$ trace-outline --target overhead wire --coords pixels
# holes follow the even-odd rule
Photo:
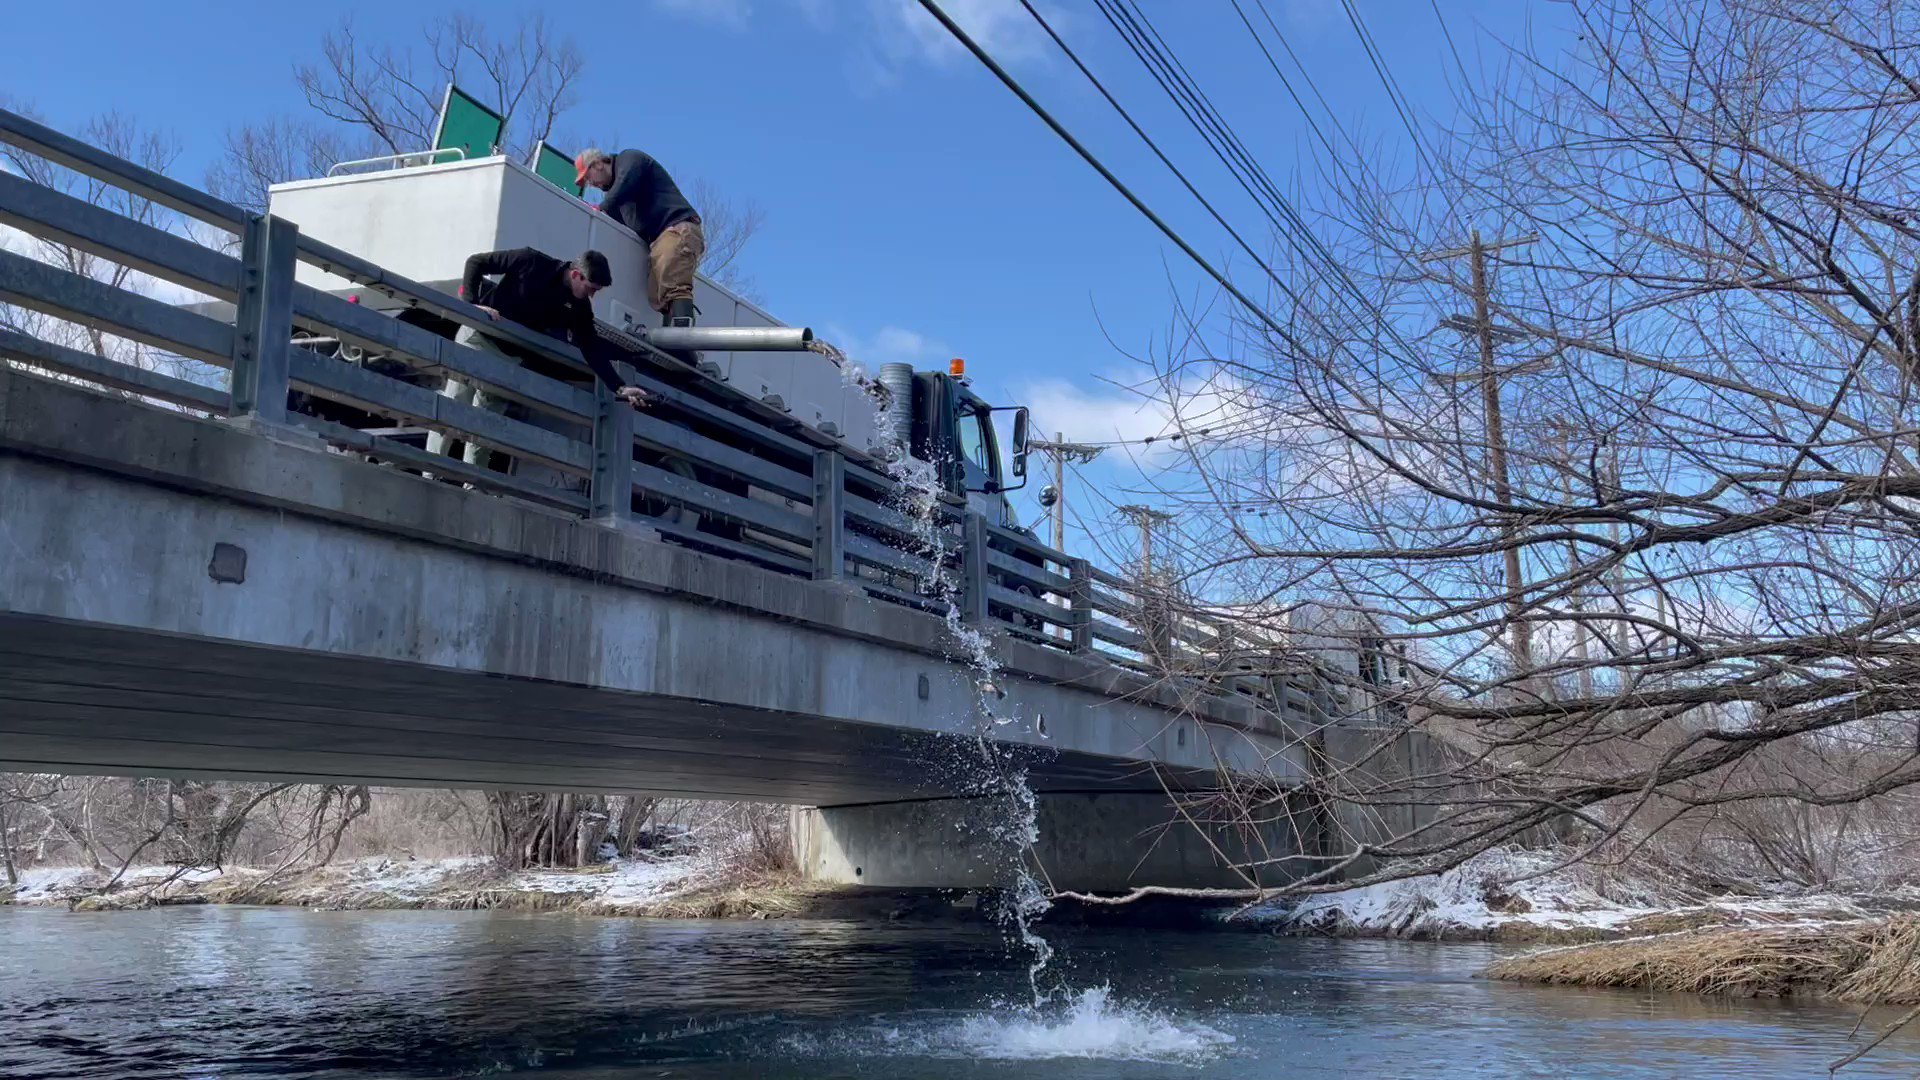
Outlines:
[[[1232,6],[1255,43],[1299,112],[1334,164],[1348,181],[1356,187],[1362,186],[1349,170],[1346,160],[1335,147],[1301,97],[1293,83],[1281,69],[1277,61],[1243,9],[1240,0],[1231,0]],[[1332,120],[1331,111],[1306,70],[1301,66],[1301,72]],[[1260,10],[1272,26],[1271,16],[1267,15],[1264,4],[1259,4]],[[1345,131],[1340,128],[1336,119],[1334,124],[1344,137]]]
[[[1191,75],[1135,0],[1130,15],[1118,0],[1095,0],[1103,15],[1184,116],[1295,251],[1311,263],[1320,263],[1351,300],[1341,300],[1349,313],[1363,315],[1411,360],[1418,354],[1382,311],[1358,286],[1288,200]],[[1300,104],[1311,125],[1314,120]]]
[[[1467,73],[1463,60],[1452,35],[1446,19],[1437,0],[1430,0],[1431,6],[1444,38],[1455,61],[1456,66],[1464,79]]]
[[[1301,249],[1297,234],[1313,239],[1310,230],[1254,160],[1205,95],[1159,39],[1156,29],[1149,37],[1150,24],[1145,26],[1115,0],[1095,0],[1095,4],[1180,112],[1275,228],[1282,233],[1303,257],[1321,257]]]
[[[918,0],[926,10],[1059,137],[1073,149],[1120,194],[1250,313],[1292,349],[1303,351],[1301,345],[1285,325],[1244,293],[1154,211],[1068,130],[944,11],[936,0]]]
[[[1427,166],[1429,173],[1437,179],[1438,171],[1428,153],[1411,116],[1410,105],[1403,101],[1404,93],[1386,67],[1369,30],[1351,0],[1340,0],[1372,67],[1387,92],[1388,97],[1408,133],[1416,151]]]
[[[1020,0],[1023,7],[1096,90],[1209,214],[1290,299],[1298,302],[1289,283],[1280,276],[1171,159],[1057,32],[1052,25],[1029,0]]]
[[[1109,21],[1246,191],[1303,258],[1321,263],[1342,283],[1376,325],[1411,356],[1413,350],[1387,318],[1386,313],[1366,297],[1310,229],[1211,102],[1136,3],[1137,21],[1113,0],[1095,0]],[[1061,139],[1200,268],[1300,358],[1308,351],[1274,315],[1248,296],[1188,242],[1067,129],[940,7],[936,0],[921,0],[921,5]],[[1292,301],[1298,302],[1297,294],[1226,220],[1069,47],[1031,4],[1022,4],[1141,139]],[[1311,88],[1324,105],[1324,98],[1308,77]],[[1314,125],[1324,145],[1331,142]],[[1132,439],[1106,445],[1127,445]],[[1157,435],[1141,443],[1161,440]]]

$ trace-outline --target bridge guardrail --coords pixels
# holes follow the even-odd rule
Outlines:
[[[903,489],[875,459],[852,455],[711,380],[685,378],[686,364],[624,335],[611,335],[649,364],[624,373],[654,399],[639,413],[597,385],[589,391],[295,280],[295,262],[308,262],[459,326],[481,327],[566,370],[588,372],[578,350],[304,236],[289,221],[257,215],[1,109],[0,140],[238,235],[238,257],[10,174],[0,173],[0,222],[235,305],[233,322],[226,322],[0,249],[0,299],[224,369],[225,388],[158,372],[0,328],[0,357],[185,409],[305,430],[330,444],[415,472],[615,524],[638,522],[672,541],[789,573],[857,588],[880,600],[940,612],[955,602],[963,619],[1048,648],[1093,655],[1152,675],[1191,674],[1213,692],[1268,698],[1286,714],[1292,691],[1269,676],[1236,674],[1234,628],[1226,621],[938,499],[928,525],[907,512]],[[290,391],[541,463],[563,481],[545,484],[420,449],[390,436],[288,409]],[[476,385],[518,407],[516,416],[464,404],[417,380],[446,376]],[[399,376],[302,346],[297,332],[398,363]]]

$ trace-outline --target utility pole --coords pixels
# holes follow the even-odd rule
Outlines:
[[[1607,451],[1607,457],[1601,464],[1606,471],[1603,476],[1604,490],[1612,497],[1620,492],[1621,476],[1621,460],[1617,442],[1603,432],[1600,440],[1602,449]],[[1629,610],[1624,565],[1623,561],[1615,563],[1610,575],[1610,589],[1623,615]],[[1615,622],[1614,645],[1618,657],[1628,656],[1629,626],[1624,618]],[[1617,552],[1621,541],[1621,527],[1615,519],[1608,524],[1609,541]]]
[[[1579,666],[1578,679],[1579,693],[1582,699],[1591,699],[1593,692],[1593,676],[1590,667],[1589,633],[1585,618],[1585,591],[1575,580],[1570,596],[1575,621],[1573,652]],[[1577,498],[1572,473],[1573,438],[1577,431],[1573,425],[1561,419],[1555,419],[1548,424],[1557,441],[1559,462],[1564,471],[1564,494],[1569,505]],[[1570,538],[1566,544],[1567,553],[1566,560],[1567,572],[1570,577],[1577,573],[1580,562],[1580,547],[1577,541]]]
[[[1174,623],[1169,593],[1157,587],[1152,560],[1153,531],[1156,526],[1168,524],[1173,520],[1169,514],[1138,504],[1118,507],[1118,512],[1138,526],[1141,557],[1138,591],[1141,604],[1136,624],[1147,644],[1142,654],[1150,661],[1169,662],[1173,655]]]
[[[1510,506],[1512,494],[1506,453],[1499,381],[1504,373],[1495,368],[1495,337],[1510,341],[1520,338],[1516,331],[1496,328],[1492,322],[1486,270],[1487,255],[1494,251],[1531,244],[1539,239],[1534,234],[1486,245],[1475,228],[1468,247],[1423,255],[1419,261],[1430,262],[1466,256],[1471,259],[1471,291],[1475,309],[1471,321],[1452,316],[1443,324],[1455,329],[1472,332],[1478,340],[1484,421],[1489,447],[1489,462],[1495,502]],[[1519,552],[1514,532],[1510,526],[1502,532],[1505,543],[1503,588],[1512,595],[1507,604],[1511,629],[1510,647],[1517,674],[1532,669],[1531,629],[1523,620],[1524,603],[1517,593],[1523,584]]]
[[[1066,494],[1064,484],[1065,466],[1069,460],[1079,464],[1089,463],[1099,456],[1105,447],[1090,444],[1066,442],[1063,433],[1056,432],[1055,441],[1029,440],[1028,447],[1048,455],[1053,464],[1055,501],[1051,511],[1053,523],[1052,545],[1056,551],[1065,551]]]
[[[1138,504],[1118,507],[1118,512],[1135,523],[1139,530],[1139,541],[1141,556],[1141,576],[1143,583],[1150,583],[1152,578],[1152,538],[1154,526],[1167,524],[1172,521],[1172,515]]]

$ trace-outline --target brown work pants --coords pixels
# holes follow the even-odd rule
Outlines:
[[[667,227],[649,246],[649,302],[653,309],[664,315],[675,300],[692,300],[695,273],[705,249],[704,235],[699,220],[688,220]]]

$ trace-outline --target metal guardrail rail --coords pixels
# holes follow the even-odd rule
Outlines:
[[[226,370],[226,387],[205,385],[0,328],[0,357],[185,409],[311,433],[329,444],[423,474],[526,500],[613,525],[641,523],[669,540],[786,573],[855,587],[882,601],[941,611],[952,601],[964,621],[1062,651],[1091,655],[1154,675],[1188,677],[1202,692],[1256,697],[1286,717],[1326,716],[1325,683],[1275,678],[1269,664],[1235,662],[1262,650],[1235,642],[1233,627],[949,503],[936,501],[931,528],[904,511],[904,491],[876,459],[849,451],[638,340],[606,330],[632,361],[624,372],[655,399],[639,413],[598,385],[591,390],[554,379],[400,319],[295,282],[295,264],[306,262],[456,325],[479,327],[548,362],[585,375],[589,371],[576,348],[514,324],[493,321],[473,306],[303,235],[290,221],[257,215],[2,109],[0,140],[239,236],[238,257],[10,174],[0,172],[0,223],[235,305],[234,321],[226,322],[0,249],[0,300]],[[292,391],[542,464],[571,484],[541,484],[288,408]],[[296,331],[402,364],[411,377],[453,376],[516,404],[539,423],[460,403],[427,386],[303,347]]]

